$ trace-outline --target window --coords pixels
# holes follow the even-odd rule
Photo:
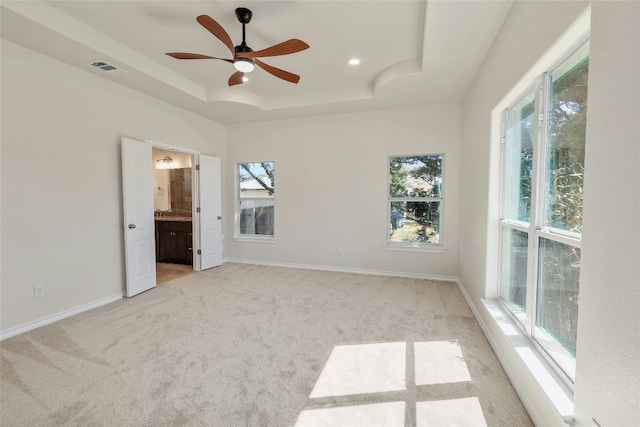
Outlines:
[[[274,162],[257,162],[255,163],[242,163],[238,165],[238,202],[237,227],[238,235],[252,237],[274,237],[274,175],[275,171]]]
[[[574,382],[577,333],[577,323],[582,227],[582,212],[587,99],[587,87],[589,44],[585,42],[541,77],[539,81],[517,99],[504,113],[501,217],[500,224],[500,255],[499,298],[543,352],[570,380]]]
[[[443,154],[434,155],[396,156],[389,157],[388,219],[389,218],[388,246],[421,248],[440,245],[441,241],[440,215],[443,203],[442,194],[442,184]]]

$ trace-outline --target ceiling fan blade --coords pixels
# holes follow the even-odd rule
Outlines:
[[[225,44],[233,55],[235,54],[235,51],[233,43],[229,35],[219,23],[212,18],[207,15],[199,15],[196,20],[199,23],[212,34]]]
[[[254,62],[260,67],[271,74],[277,77],[295,84],[299,83],[300,76],[269,65],[257,59],[254,59]]]
[[[228,81],[228,85],[231,86],[236,85],[244,83],[243,82],[244,73],[239,71],[238,71],[231,75],[231,76]]]
[[[295,53],[309,48],[308,44],[298,39],[292,39],[258,51],[237,53],[236,56],[239,57],[251,58],[277,56]]]
[[[205,55],[192,53],[176,52],[165,53],[167,55],[177,59],[216,59],[225,61],[231,63],[233,63],[233,61],[229,59],[222,58],[209,56]]]

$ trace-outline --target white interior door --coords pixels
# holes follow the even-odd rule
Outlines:
[[[219,158],[215,157],[200,155],[199,160],[200,168],[199,172],[200,222],[200,244],[201,252],[200,269],[203,270],[221,265],[222,261],[223,238],[222,234],[221,171],[221,163]]]
[[[155,253],[155,233],[152,172],[152,148],[150,144],[122,137],[122,167],[124,224],[126,277],[126,296],[131,297],[156,286]]]

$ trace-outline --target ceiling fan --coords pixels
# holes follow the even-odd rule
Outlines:
[[[197,17],[196,21],[226,45],[233,55],[233,59],[222,58],[193,53],[173,52],[165,54],[178,59],[216,59],[225,61],[233,64],[237,71],[229,77],[228,84],[231,86],[243,83],[244,74],[253,71],[256,65],[278,78],[294,83],[298,83],[300,76],[269,65],[263,62],[257,58],[285,55],[295,53],[309,48],[308,44],[298,39],[292,39],[258,51],[253,51],[245,42],[245,25],[251,21],[252,13],[249,9],[241,7],[235,10],[236,17],[242,25],[242,43],[235,47],[230,37],[221,25],[212,18],[206,15],[201,15]]]

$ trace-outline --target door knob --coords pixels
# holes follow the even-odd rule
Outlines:
[[[130,229],[135,229],[136,227],[136,225],[134,224],[129,224],[128,227]]]
[[[218,216],[217,219],[220,220],[222,219],[222,216]]]

